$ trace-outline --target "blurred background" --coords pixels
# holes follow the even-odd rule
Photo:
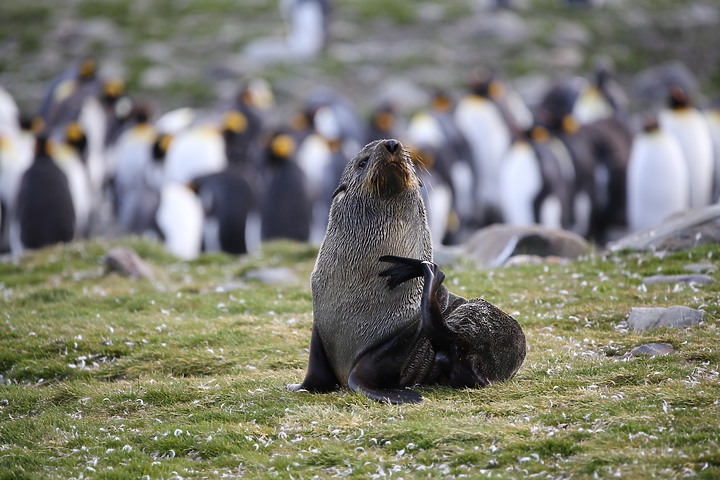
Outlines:
[[[101,234],[155,234],[184,259],[212,249],[242,254],[267,239],[282,238],[319,243],[324,233],[331,194],[347,161],[369,140],[394,137],[412,148],[423,182],[435,244],[459,244],[492,223],[533,224],[570,231],[601,246],[627,233],[654,226],[673,212],[710,205],[720,199],[720,1],[678,2],[670,0],[448,0],[442,2],[394,0],[121,0],[12,1],[0,2],[0,247],[2,253]],[[52,157],[63,173],[50,169],[25,186],[29,165],[38,165],[38,157]],[[37,134],[64,147],[54,151],[42,141],[32,150]]]
[[[327,43],[320,54],[308,57],[294,56],[284,61],[263,58],[262,50],[247,54],[248,47],[260,39],[287,36],[289,23],[275,0],[126,0],[68,0],[60,3],[48,0],[0,2],[0,83],[13,94],[22,109],[31,111],[38,106],[49,81],[85,55],[97,59],[102,75],[123,77],[129,93],[152,99],[158,112],[182,106],[202,106],[234,93],[241,78],[261,76],[271,82],[280,107],[304,97],[317,85],[328,85],[352,99],[363,114],[368,114],[378,97],[397,95],[407,108],[419,107],[426,98],[425,87],[462,89],[474,67],[496,68],[531,104],[551,82],[564,75],[588,75],[598,55],[612,59],[618,82],[627,87],[630,100],[648,102],[654,100],[646,70],[671,62],[705,101],[720,96],[720,50],[717,45],[720,22],[720,2],[713,0],[682,2],[670,0],[616,0],[577,2],[554,0],[508,0],[497,4],[490,0],[407,1],[403,0],[332,0]]]

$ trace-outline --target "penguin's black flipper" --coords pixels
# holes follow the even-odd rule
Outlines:
[[[380,262],[392,263],[393,265],[378,274],[382,277],[388,277],[387,282],[389,289],[391,290],[407,281],[424,275],[423,261],[404,257],[386,255],[379,258]]]

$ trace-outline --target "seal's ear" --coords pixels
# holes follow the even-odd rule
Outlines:
[[[332,198],[334,198],[340,194],[346,191],[348,187],[346,183],[341,183],[332,194]]]

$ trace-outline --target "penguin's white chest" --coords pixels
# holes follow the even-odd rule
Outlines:
[[[659,131],[648,134],[642,132],[634,140],[628,165],[627,180],[628,224],[632,232],[655,226],[670,214],[688,207],[689,201],[688,170],[682,150],[675,137],[666,132]]]

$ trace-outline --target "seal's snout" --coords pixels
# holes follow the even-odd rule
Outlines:
[[[384,145],[387,150],[392,154],[393,154],[397,153],[400,148],[400,144],[397,140],[393,139],[389,139],[384,142]]]

